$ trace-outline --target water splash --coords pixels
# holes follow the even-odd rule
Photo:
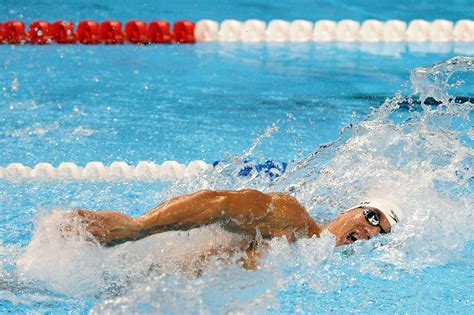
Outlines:
[[[413,88],[414,94],[418,94],[421,101],[423,104],[429,96],[443,103],[447,103],[455,97],[450,95],[448,89],[455,88],[460,86],[465,83],[461,80],[451,83],[449,81],[455,72],[466,72],[474,70],[474,62],[472,57],[458,56],[430,67],[419,67],[411,72],[410,78]]]
[[[185,275],[195,275],[201,273],[205,266],[211,259],[218,265],[230,255],[229,251],[239,251],[244,241],[248,241],[244,237],[228,232],[215,225],[186,232],[175,232],[152,236],[136,242],[130,242],[111,248],[105,248],[97,244],[86,241],[91,238],[82,230],[78,237],[64,237],[58,228],[61,224],[70,223],[64,216],[64,211],[58,209],[52,214],[43,214],[38,219],[35,233],[25,253],[17,261],[18,275],[23,282],[32,279],[41,280],[48,288],[75,296],[83,296],[99,294],[107,296],[125,290],[126,283],[140,283],[150,276],[180,272]],[[213,253],[212,258],[208,253]]]
[[[447,91],[454,86],[447,83],[454,71],[473,71],[473,58],[457,57],[429,68],[418,68],[412,76],[415,92],[420,93],[421,108],[410,98],[405,98],[400,95],[385,101],[380,108],[376,109],[362,122],[346,129],[338,140],[321,148],[311,156],[297,164],[270,189],[275,190],[286,190],[291,192],[319,217],[323,220],[327,220],[352,204],[364,199],[381,197],[396,200],[408,215],[407,220],[394,230],[391,242],[384,251],[384,261],[408,268],[418,268],[448,261],[453,253],[463,247],[472,237],[472,227],[465,222],[472,222],[474,200],[472,192],[474,173],[472,167],[474,159],[473,142],[465,137],[472,132],[472,112],[474,104],[468,101],[460,103]],[[441,101],[440,105],[432,106],[424,103],[429,96]],[[411,104],[408,110],[401,108],[400,104]],[[326,213],[321,215],[321,209]]]

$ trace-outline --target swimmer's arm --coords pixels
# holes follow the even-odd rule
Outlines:
[[[228,193],[225,191],[217,191],[203,190],[191,194],[178,196],[171,199],[159,205],[140,217],[136,218],[142,227],[145,236],[152,234],[176,230],[187,230],[196,227],[213,223],[222,219],[225,215],[228,205]]]
[[[186,230],[220,221],[227,227],[237,231],[251,234],[255,236],[259,233],[263,237],[285,236],[290,240],[294,240],[300,235],[310,236],[315,235],[319,236],[320,230],[318,226],[307,213],[302,205],[297,202],[295,198],[283,193],[273,193],[267,194],[254,190],[231,191],[227,190],[217,191],[204,190],[192,194],[175,197],[165,202],[138,218],[133,218],[121,213],[108,211],[91,211],[79,210],[78,214],[86,224],[86,228],[102,245],[113,245],[131,240],[136,240],[150,235],[167,231],[180,230]]]
[[[226,190],[216,191],[204,190],[188,195],[176,197],[160,205],[137,219],[143,227],[143,232],[147,235],[173,230],[186,230],[220,221],[228,228],[255,235],[259,232],[262,237],[287,236],[291,241],[295,239],[297,234],[304,234],[308,236],[315,235],[319,236],[320,230],[318,226],[296,199],[284,193],[265,193],[255,190],[248,189],[238,191]]]

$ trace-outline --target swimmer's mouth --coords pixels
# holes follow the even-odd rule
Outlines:
[[[346,238],[347,239],[347,243],[350,244],[354,243],[355,242],[359,239],[357,233],[355,232],[351,232],[353,233],[348,234]]]

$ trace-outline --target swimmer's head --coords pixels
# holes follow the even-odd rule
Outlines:
[[[380,233],[384,234],[390,232],[393,225],[401,220],[403,216],[402,210],[395,204],[389,200],[381,199],[371,199],[370,201],[366,201],[351,207],[342,213],[325,227],[329,231],[336,236],[336,246],[347,245],[359,240],[367,240]]]

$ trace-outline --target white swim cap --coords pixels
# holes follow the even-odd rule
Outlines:
[[[401,219],[402,221],[403,216],[403,212],[400,207],[399,207],[393,202],[389,200],[385,199],[370,199],[372,200],[362,202],[354,206],[350,207],[347,211],[357,208],[362,207],[370,207],[375,208],[381,211],[385,216],[388,220],[392,227],[395,223],[399,223]]]

